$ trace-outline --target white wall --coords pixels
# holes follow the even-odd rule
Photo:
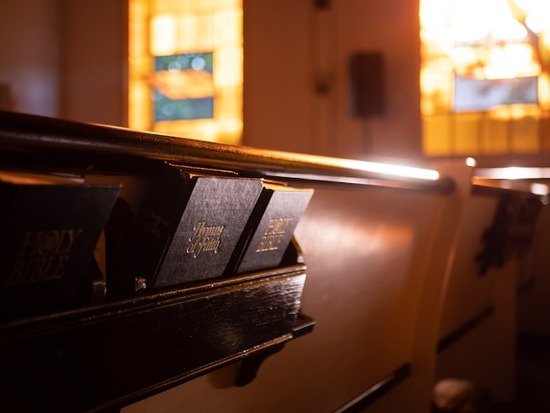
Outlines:
[[[62,67],[61,112],[62,117],[75,120],[123,126],[127,125],[126,107],[127,103],[127,36],[128,28],[126,0],[61,0],[61,7],[63,39],[62,43],[63,51]]]
[[[251,146],[356,158],[370,155],[409,157],[417,154],[420,144],[419,90],[418,86],[419,54],[417,1],[391,0],[380,2],[361,0],[331,0],[327,10],[316,10],[313,0],[280,0],[275,2],[244,0],[244,48],[245,52],[244,121],[244,143]],[[0,6],[0,83],[9,83],[15,96],[17,110],[84,121],[121,125],[126,124],[126,0],[3,0]],[[378,51],[383,53],[386,65],[387,112],[382,116],[366,120],[351,117],[349,113],[349,55],[359,51]],[[325,80],[329,90],[321,95],[315,89],[316,79]]]
[[[379,2],[360,0],[332,0],[328,10],[315,10],[312,0],[282,0],[275,2],[261,2],[244,0],[244,19],[245,83],[244,106],[245,122],[244,143],[248,145],[276,149],[358,158],[371,154],[383,156],[413,156],[419,153],[420,143],[419,80],[419,60],[418,1],[394,0]],[[351,117],[349,110],[349,87],[348,64],[350,54],[358,52],[383,52],[385,61],[386,111],[384,115],[366,120]],[[315,78],[328,79],[329,92],[323,95],[315,91]]]
[[[12,109],[17,111],[89,122],[124,125],[126,121],[126,70],[127,64],[126,41],[127,25],[126,0],[1,0],[0,5],[0,83],[8,86],[15,102]]]
[[[302,152],[316,152],[317,145],[312,135],[312,82],[310,58],[310,42],[309,35],[312,14],[311,1],[297,0],[265,1],[244,1],[244,144],[267,148],[284,149]]]
[[[58,0],[1,0],[0,5],[0,83],[9,86],[13,98],[14,110],[49,116],[58,116],[59,100],[59,80],[60,59],[58,13]]]

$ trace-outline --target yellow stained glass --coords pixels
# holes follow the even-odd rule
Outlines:
[[[240,144],[242,133],[242,102],[243,80],[242,0],[130,0],[129,91],[129,125],[133,128],[150,130],[189,138],[233,144]]]
[[[422,58],[420,79],[424,153],[428,155],[519,153],[531,153],[547,150],[547,125],[550,114],[550,18],[550,0],[420,0],[420,11]]]

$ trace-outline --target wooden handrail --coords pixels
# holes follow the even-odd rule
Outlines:
[[[140,132],[118,127],[88,124],[19,113],[0,111],[0,151],[4,154],[20,153],[26,156],[47,155],[50,160],[68,163],[68,159],[84,168],[94,167],[99,164],[104,166],[121,165],[121,160],[130,161],[140,159],[162,160],[192,166],[232,170],[244,176],[253,176],[297,181],[333,184],[346,184],[443,193],[451,193],[454,189],[454,181],[445,177],[424,179],[408,174],[414,172],[438,173],[432,170],[371,162],[268,150],[204,142],[147,132]]]

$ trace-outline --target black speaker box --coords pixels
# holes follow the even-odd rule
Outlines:
[[[385,93],[384,64],[382,52],[374,52],[364,53],[353,53],[350,58],[349,70],[350,74],[350,86],[351,112],[352,116],[361,117],[379,116],[384,114],[385,101],[384,97]]]

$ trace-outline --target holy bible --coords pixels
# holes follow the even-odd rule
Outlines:
[[[32,182],[26,178],[20,183],[6,182],[2,173],[0,185],[1,198],[0,215],[2,234],[0,241],[2,256],[0,263],[0,317],[5,319],[40,314],[46,312],[66,309],[79,304],[78,295],[84,287],[91,265],[94,249],[115,201],[119,188],[115,186],[94,186],[69,183],[60,185],[58,177],[53,178],[50,184],[45,183],[48,177]]]
[[[242,273],[275,267],[279,265],[290,242],[295,229],[313,194],[313,189],[295,188],[273,183],[264,182],[262,193],[241,237],[225,273]]]
[[[137,249],[135,275],[145,278],[149,287],[164,287],[222,276],[232,254],[262,190],[262,184],[258,179],[239,178],[228,176],[215,176],[191,172],[177,166],[165,164],[159,175],[155,178],[156,184],[146,198],[137,225]]]

